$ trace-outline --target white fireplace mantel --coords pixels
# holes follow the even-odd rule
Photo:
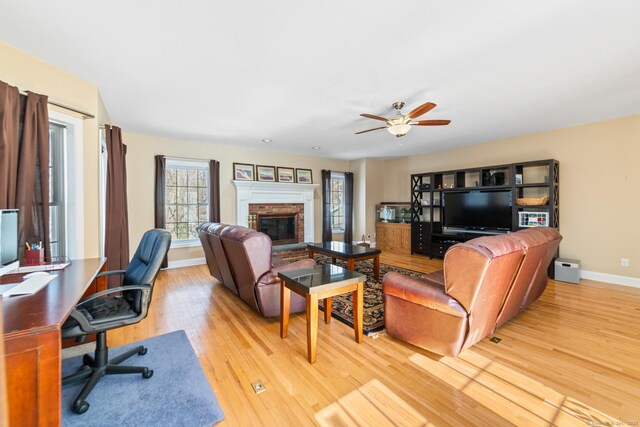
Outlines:
[[[293,204],[300,203],[304,204],[304,242],[314,242],[314,191],[320,185],[316,184],[276,183],[272,182],[240,181],[234,180],[233,182],[236,189],[236,197],[237,201],[236,212],[236,224],[248,227],[249,204],[256,204],[260,203],[271,204],[276,203]]]

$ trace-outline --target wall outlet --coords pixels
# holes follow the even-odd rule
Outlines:
[[[621,258],[621,266],[624,267],[629,267],[629,259],[625,258]]]

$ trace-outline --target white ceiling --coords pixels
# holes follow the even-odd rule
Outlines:
[[[98,85],[112,121],[125,131],[347,159],[404,156],[640,113],[640,0],[595,1],[573,0],[511,1],[507,0],[417,1],[226,1],[169,1],[0,0],[0,39]],[[383,123],[359,117],[364,112],[391,117],[393,101],[406,101],[405,112],[429,100],[439,106],[421,119],[452,119],[451,125],[442,127],[414,127],[405,137],[397,139],[384,130],[358,135],[353,133],[378,126]],[[260,142],[265,137],[274,140],[269,144]]]

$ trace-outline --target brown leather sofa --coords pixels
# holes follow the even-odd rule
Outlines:
[[[385,324],[388,335],[442,355],[455,356],[491,333],[499,326],[519,313],[542,295],[547,283],[547,269],[562,237],[554,228],[535,228],[497,236],[480,237],[451,247],[445,255],[443,269],[420,278],[413,278],[394,272],[387,273],[383,279],[383,289]]]
[[[280,312],[280,282],[277,276],[278,271],[312,267],[316,263],[311,259],[306,259],[275,267],[272,262],[272,242],[266,234],[241,226],[216,223],[205,223],[198,226],[198,232],[205,253],[205,257],[211,274],[215,278],[244,301],[251,307],[266,317],[278,316]],[[306,303],[305,299],[296,294],[291,294],[291,313],[306,311]]]

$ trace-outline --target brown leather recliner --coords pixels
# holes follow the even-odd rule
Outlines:
[[[199,236],[205,252],[205,256],[212,276],[222,283],[255,310],[267,317],[271,317],[280,315],[279,280],[277,276],[278,271],[312,267],[316,263],[311,259],[306,259],[275,267],[272,263],[272,244],[270,239],[266,234],[242,226],[213,223],[205,223],[198,226]],[[296,294],[292,294],[290,311],[293,313],[306,311],[306,303],[305,299]]]
[[[510,318],[542,294],[546,281],[546,270],[561,238],[558,232],[552,229],[521,230],[507,235],[481,237],[452,247],[445,256],[444,270],[416,279],[392,272],[384,276],[383,283],[385,326],[389,335],[442,355],[455,356],[494,331],[498,321]],[[517,306],[519,310],[514,313],[512,306]]]
[[[496,322],[496,329],[523,311],[543,294],[547,284],[547,270],[553,258],[556,253],[562,237],[556,229],[541,227],[510,234],[510,238],[518,240],[523,246],[525,251],[525,256],[509,293],[506,297]]]

